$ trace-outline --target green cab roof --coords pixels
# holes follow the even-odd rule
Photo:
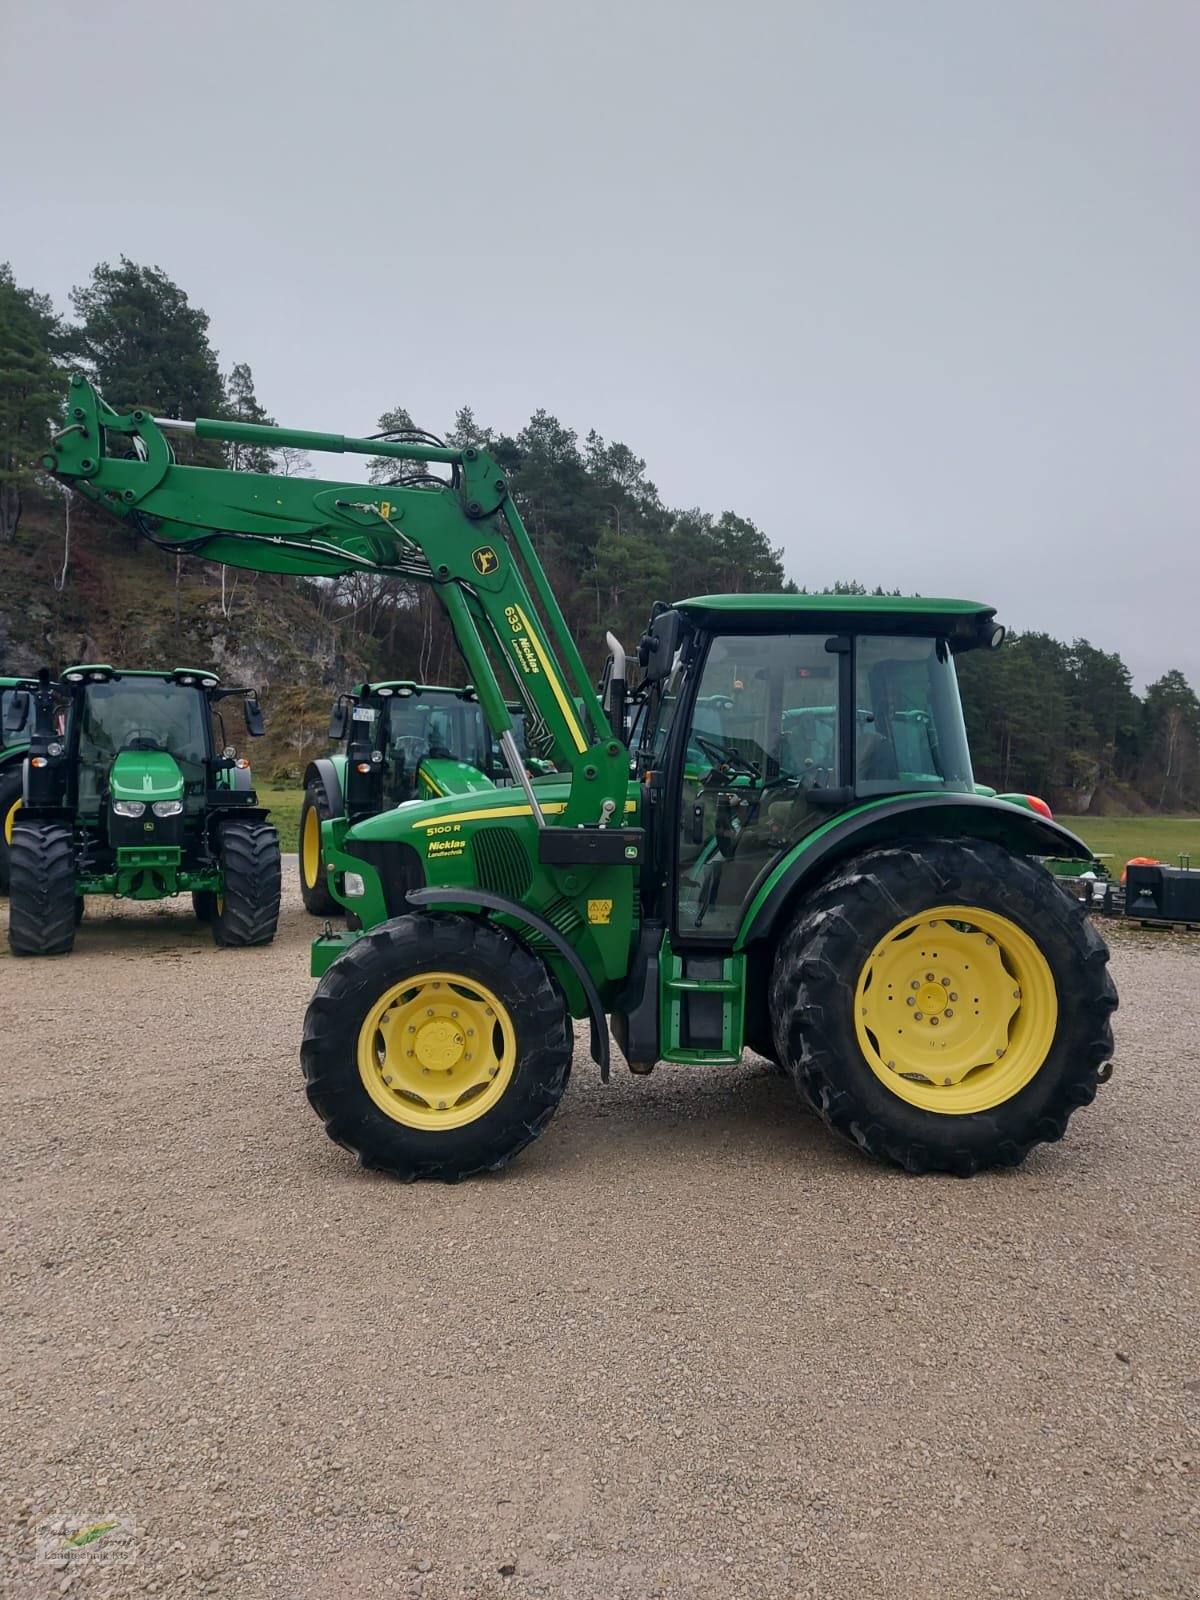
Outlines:
[[[915,596],[835,595],[743,593],[694,597],[676,602],[674,608],[696,625],[728,629],[735,624],[749,632],[772,632],[791,628],[896,635],[945,636],[959,649],[992,643],[995,608],[967,599]]]

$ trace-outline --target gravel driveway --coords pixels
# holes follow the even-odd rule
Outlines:
[[[1035,1153],[1023,1169],[963,1182],[884,1171],[836,1143],[761,1063],[707,1071],[662,1067],[644,1081],[619,1070],[604,1090],[581,1043],[576,1080],[548,1134],[503,1175],[462,1185],[404,1187],[357,1171],[307,1109],[297,1063],[313,922],[302,913],[292,874],[279,941],[264,951],[221,952],[182,909],[139,914],[94,900],[72,958],[32,962],[0,954],[0,1050],[13,1135],[2,1175],[5,1223],[0,1595],[358,1597],[738,1600],[742,1597],[1099,1600],[1200,1594],[1199,941],[1115,928],[1117,1073],[1060,1144]],[[47,1518],[135,1519],[129,1563],[53,1565],[34,1557]]]

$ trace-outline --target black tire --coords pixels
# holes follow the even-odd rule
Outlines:
[[[198,921],[204,924],[210,924],[216,912],[217,896],[213,890],[194,891],[191,896],[194,913]]]
[[[68,823],[37,823],[19,820],[14,827],[11,854],[9,941],[13,953],[20,956],[49,956],[69,953],[74,946],[76,923],[75,861],[76,857],[74,830]]]
[[[452,1183],[503,1167],[544,1131],[565,1092],[571,1067],[573,1036],[563,994],[543,963],[513,935],[482,920],[451,914],[414,915],[389,920],[358,940],[326,971],[306,1014],[301,1058],[309,1099],[332,1139],[356,1155],[361,1165],[409,1181],[428,1177]],[[358,1065],[359,1041],[374,1008],[412,976],[414,992],[422,992],[421,975],[451,972],[462,977],[466,993],[473,983],[483,984],[501,1004],[515,1042],[510,1073],[497,1100],[472,1120],[453,1128],[421,1127],[388,1114],[369,1093]],[[368,1046],[383,1036],[377,1029]]]
[[[281,856],[277,830],[271,823],[235,820],[223,823],[221,829],[221,861],[223,872],[223,891],[214,904],[210,925],[216,944],[227,947],[244,947],[270,943],[276,934],[281,894]]]
[[[867,1153],[913,1172],[944,1172],[966,1177],[991,1167],[1017,1166],[1036,1143],[1060,1140],[1072,1113],[1094,1097],[1103,1066],[1112,1058],[1111,1014],[1118,1002],[1107,968],[1108,951],[1083,909],[1036,863],[989,842],[926,840],[916,850],[877,849],[844,863],[838,874],[803,907],[778,949],[770,994],[778,1054],[789,1066],[800,1092],[831,1129]],[[868,997],[855,991],[868,963],[896,946],[888,943],[892,930],[900,930],[907,919],[944,905],[977,908],[982,914],[1004,919],[1029,940],[1045,964],[1058,1002],[1055,1026],[1046,1046],[1020,1046],[1033,1075],[996,1104],[952,1114],[909,1103],[914,1081],[927,1100],[937,1100],[934,1078],[901,1074],[909,1083],[891,1090],[859,1041],[855,1005]],[[908,985],[898,985],[896,993],[879,991],[872,1014],[890,1018],[881,1037],[896,1042],[918,1010],[905,1014],[899,1003]],[[1019,987],[1011,991],[1021,1007],[1029,1006],[1029,1026],[1036,1040],[1038,1009]],[[910,1032],[900,1051],[927,1047],[931,1035]],[[967,920],[941,923],[947,940],[963,937]],[[937,966],[914,944],[902,959]],[[988,959],[1010,971],[1001,939]],[[983,1009],[982,1033],[987,1027],[1012,1026]],[[957,1026],[973,1027],[966,994]]]
[[[307,784],[301,810],[298,840],[298,856],[302,898],[307,911],[314,916],[327,916],[341,914],[343,909],[329,892],[319,850],[315,873],[310,881],[311,862],[306,861],[309,853],[306,849],[306,829],[310,826],[309,817],[313,817],[317,826],[329,818],[331,813],[324,786],[318,779]]]
[[[21,799],[23,790],[22,763],[17,763],[15,767],[6,768],[0,776],[0,893],[8,893],[10,880],[10,850],[6,833],[6,823],[13,806]]]

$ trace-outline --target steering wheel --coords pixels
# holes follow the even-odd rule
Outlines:
[[[121,750],[162,752],[163,747],[158,737],[145,728],[135,727],[128,731],[122,741]]]
[[[404,735],[391,742],[391,754],[400,756],[406,768],[414,770],[428,751],[427,743],[423,737],[415,735]]]
[[[717,765],[723,767],[732,767],[746,773],[757,780],[760,776],[760,770],[756,764],[737,750],[723,746],[700,735],[693,735],[693,740],[697,747]]]

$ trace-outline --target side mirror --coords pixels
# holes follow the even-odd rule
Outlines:
[[[679,612],[667,609],[655,617],[641,640],[638,654],[639,660],[645,670],[646,681],[655,682],[665,680],[670,674],[683,637],[683,618]]]
[[[339,699],[334,702],[331,713],[328,736],[331,741],[339,742],[347,737],[349,724],[349,709],[345,699]]]
[[[245,698],[244,703],[245,723],[248,734],[252,737],[259,737],[265,735],[265,724],[261,705],[256,696]]]
[[[24,691],[14,691],[4,722],[4,733],[7,737],[19,735],[24,729],[29,719],[31,707],[29,694]]]

